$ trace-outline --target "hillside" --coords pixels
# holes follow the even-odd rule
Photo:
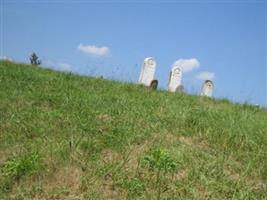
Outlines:
[[[170,93],[165,91],[153,91],[138,85],[57,72],[51,70],[3,61],[0,62],[0,199],[267,199],[267,111],[251,105],[233,104],[226,100],[217,100],[195,96]]]

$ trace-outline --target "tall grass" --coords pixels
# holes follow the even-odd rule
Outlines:
[[[1,61],[0,66],[0,199],[158,199],[267,199],[267,111],[251,105],[243,104],[234,104],[225,100],[218,100],[196,96],[170,93],[163,91],[153,91],[138,85],[75,75],[68,73],[62,73],[21,64]],[[173,166],[173,170],[166,170],[157,166]]]

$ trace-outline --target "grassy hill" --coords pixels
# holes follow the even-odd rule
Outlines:
[[[267,111],[254,106],[233,104],[226,100],[217,100],[195,96],[170,93],[165,91],[152,91],[141,86],[94,78],[84,77],[21,64],[0,61],[0,199],[267,199]]]

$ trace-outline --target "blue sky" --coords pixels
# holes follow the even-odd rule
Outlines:
[[[44,65],[60,70],[70,71],[81,74],[90,75],[102,75],[107,78],[136,82],[140,72],[141,65],[145,57],[155,57],[157,64],[156,75],[161,89],[166,89],[170,69],[177,60],[184,59],[189,66],[187,72],[183,74],[183,84],[187,92],[196,94],[200,92],[201,84],[205,78],[213,78],[214,84],[214,96],[218,98],[226,98],[239,102],[247,102],[267,106],[267,54],[266,49],[267,43],[266,39],[267,35],[266,29],[267,25],[266,13],[267,3],[262,1],[200,1],[130,1],[126,3],[122,1],[56,1],[30,1],[0,0],[1,4],[1,57],[7,57],[19,62],[29,62],[29,55],[35,51],[40,57]]]

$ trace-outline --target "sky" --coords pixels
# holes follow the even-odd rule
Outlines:
[[[105,1],[65,0],[0,0],[1,24],[0,39],[0,57],[12,59],[13,61],[29,63],[29,57],[33,51],[41,58],[43,67],[48,67],[58,70],[93,76],[101,76],[105,78],[129,82],[137,82],[140,74],[142,63],[146,57],[153,57],[157,62],[155,78],[159,81],[159,89],[167,89],[169,73],[172,67],[179,64],[183,67],[183,84],[186,92],[192,94],[200,94],[203,80],[210,79],[214,81],[214,98],[227,98],[235,102],[258,104],[267,107],[267,13],[267,1],[254,0],[233,1],[227,0],[221,1],[193,0],[195,1],[154,0],[135,1],[129,0],[122,1],[116,0]]]

